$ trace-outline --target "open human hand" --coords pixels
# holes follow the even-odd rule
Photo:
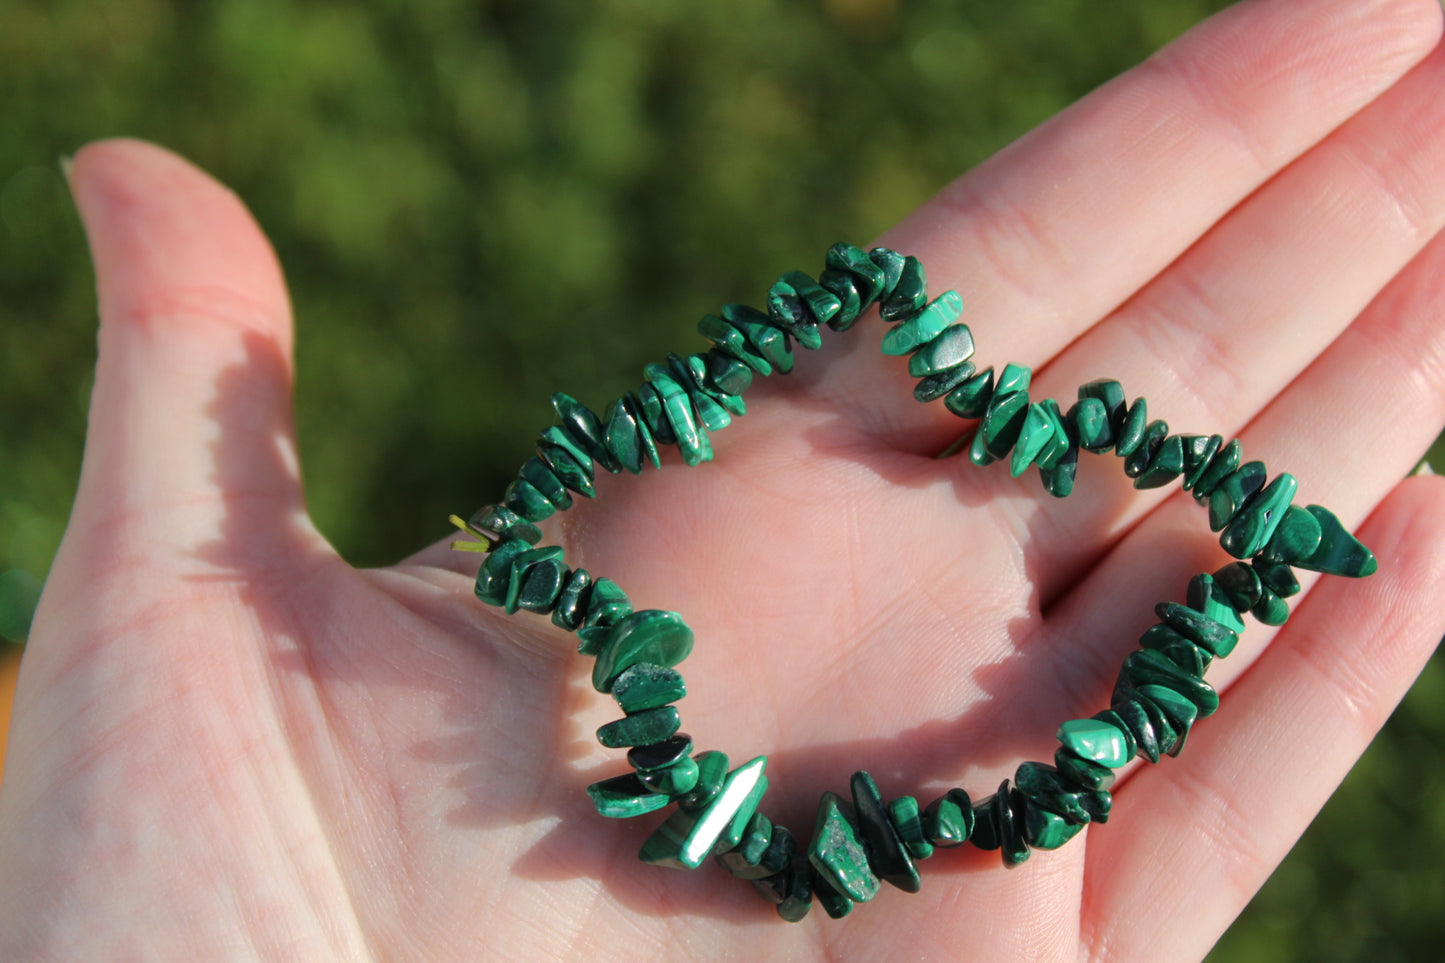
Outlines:
[[[542,618],[483,610],[471,594],[476,558],[435,546],[390,569],[358,572],[339,559],[305,514],[291,422],[291,323],[280,272],[262,235],[233,196],[178,158],[139,142],[101,142],[78,154],[71,179],[98,269],[101,348],[79,495],[24,658],[0,807],[0,958],[40,959],[915,958],[1161,959],[1200,957],[1242,908],[1364,748],[1444,633],[1445,493],[1433,477],[1400,481],[1445,421],[1445,59],[1434,0],[1267,0],[1233,7],[969,173],[886,235],[882,243],[923,259],[934,290],[959,289],[983,358],[1034,366],[1036,395],[1066,399],[1081,381],[1114,376],[1176,429],[1239,435],[1249,456],[1300,477],[1300,501],[1330,505],[1381,558],[1375,578],[1308,584],[1282,630],[1255,627],[1211,674],[1225,707],[1194,730],[1182,758],[1128,771],[1117,784],[1112,822],[1008,872],[988,852],[944,851],[925,864],[920,895],[887,891],[843,924],[815,914],[795,927],[716,867],[680,874],[636,862],[646,827],[596,817],[582,787],[626,768],[591,737],[617,710],[592,691],[573,639]],[[807,835],[817,795],[866,768],[890,795],[993,787],[1024,758],[1047,758],[1058,722],[1103,708],[1116,670],[1159,602],[1223,560],[1197,506],[1173,489],[1137,493],[1107,459],[1084,459],[1074,495],[1053,500],[1031,479],[936,456],[967,427],[937,406],[917,405],[902,365],[876,351],[881,324],[871,316],[749,392],[750,413],[714,439],[716,462],[599,480],[598,498],[547,524],[571,563],[618,581],[638,606],[679,610],[698,633],[683,712],[699,746],[770,759],[769,815]]]

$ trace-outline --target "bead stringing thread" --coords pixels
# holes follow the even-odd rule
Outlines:
[[[1194,722],[1218,709],[1219,697],[1203,676],[1212,659],[1233,651],[1247,611],[1266,624],[1281,625],[1300,586],[1291,568],[1360,578],[1376,571],[1376,559],[1325,507],[1292,505],[1297,480],[1285,472],[1268,480],[1261,461],[1241,462],[1241,444],[1218,435],[1171,435],[1164,420],[1150,420],[1143,397],[1130,404],[1117,380],[1090,381],[1066,413],[1054,399],[1030,401],[1030,369],[1015,364],[975,371],[973,339],[954,290],[928,301],[924,268],[915,257],[836,243],[817,279],[798,271],[786,273],[768,291],[765,311],[730,303],[698,324],[709,350],[645,367],[644,384],[612,402],[601,417],[563,392],[552,396],[557,418],[499,502],[453,524],[483,540],[454,546],[487,553],[476,579],[476,595],[486,604],[551,615],[553,624],[578,633],[580,653],[593,657],[593,686],[616,699],[624,717],[597,730],[602,746],[628,749],[629,771],[587,787],[599,814],[621,819],[675,807],[640,848],[643,862],[694,869],[710,854],[734,876],[750,882],[786,921],[801,920],[814,899],[835,919],[876,895],[884,881],[911,893],[921,888],[915,861],[966,842],[1001,853],[1005,866],[1017,866],[1035,849],[1056,849],[1090,823],[1107,822],[1115,772],[1137,755],[1153,763],[1179,753]],[[938,401],[960,418],[979,419],[968,457],[979,466],[1006,459],[1015,478],[1035,465],[1048,492],[1062,498],[1073,490],[1079,452],[1116,452],[1137,489],[1156,488],[1178,479],[1208,511],[1209,523],[1234,561],[1189,581],[1185,603],[1161,602],[1158,617],[1123,664],[1107,710],[1060,725],[1054,765],[1026,761],[990,795],[978,800],[954,787],[923,807],[913,795],[886,800],[867,771],[852,774],[849,798],[823,793],[811,842],[805,845],[759,809],[769,782],[763,755],[734,768],[721,751],[694,752],[675,705],[687,692],[677,666],[693,649],[693,633],[675,611],[635,610],[613,581],[565,564],[560,546],[536,547],[542,532],[533,524],[573,504],[572,493],[594,498],[595,462],[611,473],[660,466],[659,445],[676,445],[688,466],[713,458],[709,435],[747,411],[741,396],[756,376],[793,370],[792,342],[813,350],[821,345],[820,325],[844,332],[874,304],[888,328],[882,352],[908,358],[918,401]]]

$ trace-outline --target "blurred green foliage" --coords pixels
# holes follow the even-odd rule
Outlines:
[[[292,0],[9,0],[0,31],[0,313],[0,572],[5,573],[0,627],[22,638],[35,592],[60,539],[77,475],[93,354],[93,281],[56,159],[89,140],[118,133],[151,138],[186,155],[238,190],[271,236],[289,275],[298,322],[298,425],[311,511],[342,554],[362,565],[388,562],[443,534],[442,518],[499,490],[550,415],[546,399],[558,386],[594,403],[632,386],[643,363],[692,338],[696,317],[727,299],[753,299],[782,266],[813,263],[826,242],[872,237],[966,168],[1222,6],[1224,0],[811,0],[595,0],[374,0],[366,5]],[[1437,659],[1350,781],[1216,953],[1221,960],[1421,960],[1445,938],[1442,810],[1445,671]]]

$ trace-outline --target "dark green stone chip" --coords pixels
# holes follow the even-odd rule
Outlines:
[[[521,609],[544,614],[550,612],[557,601],[568,573],[563,557],[563,549],[555,546],[532,549],[517,556],[512,563],[504,609],[510,615]]]
[[[813,898],[831,919],[840,919],[846,917],[852,910],[854,902],[849,896],[840,891],[830,877],[820,872],[815,865],[812,872],[812,884]]]
[[[914,397],[918,402],[927,403],[949,395],[972,376],[975,367],[969,362],[962,362],[957,367],[925,376],[918,383],[914,389]]]
[[[692,758],[684,756],[673,764],[664,768],[637,772],[639,781],[651,791],[671,798],[680,795],[688,793],[696,787],[699,775],[699,767]]]
[[[1210,574],[1200,574],[1192,578],[1189,584],[1186,597],[1186,605],[1208,618],[1236,632],[1243,632],[1245,625],[1238,613],[1248,609],[1248,604],[1236,605],[1232,596]]]
[[[1158,684],[1147,683],[1139,686],[1138,692],[1148,699],[1162,714],[1175,734],[1173,744],[1167,748],[1167,755],[1177,757],[1184,747],[1188,733],[1196,719],[1204,715],[1192,699],[1170,686]]]
[[[945,398],[945,407],[952,413],[962,418],[969,419],[979,418],[985,413],[993,394],[993,368],[989,367],[967,379]]]
[[[1378,563],[1372,552],[1352,535],[1328,509],[1317,505],[1309,505],[1306,510],[1320,523],[1322,535],[1319,545],[1308,557],[1293,561],[1295,567],[1326,574],[1350,577],[1366,577],[1377,571]]]
[[[976,437],[982,439],[981,446],[993,460],[1001,458],[1008,454],[1018,439],[1029,409],[1030,401],[1027,391],[1016,391],[1005,394],[994,393]],[[985,464],[977,458],[973,458],[976,464]]]
[[[577,461],[564,449],[558,446],[541,445],[538,452],[540,458],[555,477],[569,490],[589,498],[595,497],[593,478],[592,461],[588,459],[585,466]]]
[[[949,290],[884,335],[881,348],[884,355],[897,356],[909,354],[940,335],[957,320],[962,310],[962,301],[957,292]]]
[[[613,684],[623,671],[634,664],[645,663],[667,667],[674,666],[690,655],[694,640],[692,631],[675,611],[643,610],[631,613],[613,626],[594,664],[592,677],[594,686],[599,692],[610,692]]]
[[[975,343],[967,324],[957,323],[949,326],[938,335],[918,348],[909,359],[908,371],[911,376],[917,378],[956,368],[971,358],[975,352]]]
[[[1098,400],[1104,407],[1112,435],[1117,437],[1122,430],[1127,417],[1128,410],[1126,394],[1118,381],[1110,379],[1101,379],[1082,384],[1078,390],[1078,397],[1081,401],[1092,398]]]
[[[695,757],[699,767],[699,777],[695,788],[678,800],[680,808],[690,811],[700,810],[710,803],[720,790],[729,771],[729,760],[727,755],[719,751],[711,750],[699,754]]]
[[[583,451],[610,472],[615,473],[620,470],[620,466],[606,449],[604,438],[604,429],[601,421],[595,413],[572,397],[562,392],[556,392],[552,397],[552,404],[562,428]]]
[[[1196,435],[1183,436],[1184,468],[1184,479],[1182,487],[1186,491],[1193,489],[1223,444],[1223,437],[1219,435],[1204,436]]]
[[[640,773],[660,770],[674,765],[691,753],[693,742],[689,733],[679,733],[661,742],[630,748],[627,754],[629,764]]]
[[[918,892],[920,888],[919,874],[902,841],[889,819],[887,808],[874,780],[868,772],[858,771],[851,776],[850,787],[855,811],[869,857],[869,864],[875,875],[894,886],[908,892]]]
[[[976,829],[976,809],[966,791],[955,787],[932,801],[924,811],[922,816],[923,828],[929,842],[938,847],[949,848],[961,845],[970,840]]]
[[[772,373],[773,366],[764,355],[749,343],[742,331],[720,317],[708,314],[698,324],[698,332],[714,345],[714,350],[745,365],[755,373],[766,376]]]
[[[1124,661],[1120,675],[1121,681],[1136,689],[1146,685],[1160,685],[1171,689],[1186,697],[1198,707],[1201,718],[1218,710],[1219,700],[1217,692],[1208,683],[1183,669],[1160,652],[1153,650],[1139,650],[1130,654]]]
[[[551,622],[559,627],[571,631],[577,630],[581,625],[585,616],[585,608],[592,584],[590,573],[585,569],[577,568],[570,572],[551,613]]]
[[[863,250],[851,244],[838,243],[830,247],[825,256],[825,264],[827,268],[847,273],[855,280],[864,309],[873,303],[883,291],[886,273]]]
[[[766,758],[758,757],[729,774],[721,790],[707,806],[695,812],[677,809],[645,842],[639,854],[641,861],[676,868],[696,868],[716,846],[725,851],[735,847],[766,791],[768,780],[765,774]],[[642,749],[633,749],[628,757]]]
[[[549,517],[556,511],[556,506],[540,491],[532,484],[518,477],[510,483],[504,492],[503,505],[529,522],[537,522]]]
[[[1170,435],[1165,438],[1163,442],[1154,453],[1147,466],[1134,480],[1134,487],[1141,490],[1161,487],[1170,483],[1179,478],[1183,471],[1183,439],[1177,435]]]
[[[927,298],[926,272],[920,260],[912,256],[907,256],[897,282],[890,291],[882,294],[879,307],[880,316],[884,322],[890,324],[908,320],[924,309]]]
[[[531,549],[529,543],[520,538],[501,542],[485,557],[477,575],[474,588],[475,594],[483,603],[499,607],[505,603],[511,579],[512,561],[519,555]]]
[[[1054,437],[1055,426],[1047,411],[1037,403],[1027,405],[1010,460],[1010,472],[1013,477],[1018,477],[1032,465],[1036,457],[1040,455]]]
[[[1297,505],[1290,505],[1286,511],[1274,533],[1258,556],[1262,561],[1292,563],[1299,559],[1307,558],[1318,549],[1324,531],[1317,518],[1306,509]]]
[[[629,818],[663,809],[671,803],[667,796],[654,793],[641,783],[636,773],[630,772],[623,775],[596,782],[588,786],[586,791],[598,813],[607,818]]]
[[[1263,624],[1274,626],[1282,625],[1288,620],[1289,614],[1288,603],[1278,595],[1266,587],[1262,587],[1259,601],[1249,611]]]
[[[840,309],[827,323],[833,330],[841,332],[850,329],[862,314],[864,303],[854,279],[848,273],[828,268],[819,275],[819,285],[840,300]]]
[[[611,687],[611,693],[625,713],[633,713],[670,704],[686,696],[686,685],[682,675],[674,668],[642,662],[633,664],[618,674]]]
[[[1125,460],[1124,469],[1126,476],[1137,479],[1142,476],[1153,463],[1168,437],[1168,426],[1166,422],[1156,419],[1148,424],[1140,443]]]
[[[887,297],[897,286],[901,278],[907,260],[906,256],[890,249],[879,246],[868,252],[869,259],[883,271],[882,282],[877,297],[882,298]]]
[[[704,356],[704,364],[708,383],[717,391],[732,395],[740,395],[751,386],[753,379],[753,370],[744,363],[716,349],[711,349]]]
[[[1297,488],[1296,479],[1287,472],[1276,477],[1236,513],[1222,532],[1220,542],[1227,552],[1237,558],[1250,558],[1263,550],[1286,514]]]
[[[777,914],[784,920],[790,922],[798,922],[805,918],[811,906],[812,900],[812,883],[813,875],[809,866],[800,854],[787,874],[784,895],[777,905]]]
[[[1164,656],[1187,673],[1202,677],[1212,660],[1210,654],[1165,623],[1159,623],[1149,628],[1140,637],[1140,648],[1158,652]]]
[[[1225,444],[1218,450],[1193,486],[1193,496],[1198,502],[1207,504],[1218,484],[1238,468],[1242,454],[1242,448],[1238,440],[1234,439]]]
[[[1062,816],[1041,807],[1026,797],[1023,810],[1023,830],[1024,840],[1030,848],[1044,850],[1057,849],[1083,829],[1082,824],[1071,823]]]
[[[492,505],[483,507],[473,514],[468,521],[469,527],[493,534],[497,541],[520,540],[534,546],[541,538],[541,530],[504,505]]]
[[[929,840],[923,825],[922,815],[917,799],[912,796],[902,796],[891,801],[888,806],[888,816],[895,831],[910,856],[915,859],[925,859],[933,855],[934,847]]]
[[[848,803],[832,792],[824,792],[819,804],[814,833],[808,851],[809,861],[819,874],[829,880],[839,892],[858,902],[870,901],[878,892],[880,881],[870,868],[865,847],[854,815]]]
[[[737,847],[716,856],[716,860],[736,878],[748,880],[766,878],[780,871],[762,864],[762,859],[770,847],[773,833],[773,825],[767,816],[760,812],[754,812]]]
[[[1263,585],[1269,590],[1283,599],[1287,599],[1299,593],[1301,587],[1297,577],[1287,564],[1274,562],[1266,562],[1256,558],[1251,564],[1258,574]]]
[[[1150,715],[1130,692],[1122,692],[1116,688],[1111,704],[1111,711],[1123,721],[1136,746],[1136,754],[1152,763],[1158,763],[1160,756],[1160,734],[1154,725]]]
[[[641,711],[599,727],[596,733],[599,744],[610,749],[660,743],[672,737],[680,727],[680,716],[675,706],[670,705]]]
[[[746,305],[738,304],[727,304],[721,310],[723,319],[742,332],[751,347],[765,358],[778,373],[787,374],[793,369],[794,361],[787,333],[771,324],[768,316]]]
[[[1116,431],[1115,454],[1126,459],[1134,453],[1144,441],[1149,424],[1146,399],[1139,397],[1129,408],[1123,420],[1121,427]]]
[[[1237,612],[1249,611],[1259,602],[1262,586],[1257,573],[1247,564],[1240,562],[1233,562],[1214,572],[1212,577],[1216,586],[1224,595],[1230,606]]]
[[[1227,657],[1238,643],[1238,633],[1229,626],[1208,617],[1201,612],[1175,602],[1166,602],[1157,603],[1155,609],[1156,615],[1191,641],[1216,657]]]
[[[640,413],[633,409],[625,396],[612,402],[606,412],[606,427],[604,433],[604,443],[623,468],[634,474],[641,473],[644,457],[642,433],[646,428]]]
[[[1133,755],[1131,743],[1121,725],[1093,718],[1070,720],[1062,724],[1055,735],[1062,746],[1084,759],[1115,770],[1126,765]]]
[[[1115,779],[1114,770],[1083,758],[1061,746],[1055,753],[1055,765],[1064,776],[1084,788],[1108,790],[1113,784]]]
[[[1081,824],[1093,821],[1106,822],[1111,806],[1111,795],[1105,791],[1085,788],[1072,782],[1053,766],[1036,762],[1025,762],[1019,766],[1015,776],[1016,790],[1026,798],[1049,810],[1060,814],[1071,822]]]
[[[1104,402],[1097,398],[1082,398],[1071,407],[1066,417],[1076,428],[1081,449],[1093,453],[1101,453],[1111,448],[1114,443],[1113,431]]]

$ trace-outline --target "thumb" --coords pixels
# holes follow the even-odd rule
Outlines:
[[[277,259],[253,219],[233,194],[184,160],[151,144],[116,139],[87,146],[74,159],[70,180],[95,263],[100,314],[99,353],[79,492],[56,568],[61,568],[82,541],[89,555],[98,539],[113,539],[150,563],[170,557],[235,569],[260,564],[262,555],[313,535],[305,518],[291,413],[292,337],[289,305]]]

